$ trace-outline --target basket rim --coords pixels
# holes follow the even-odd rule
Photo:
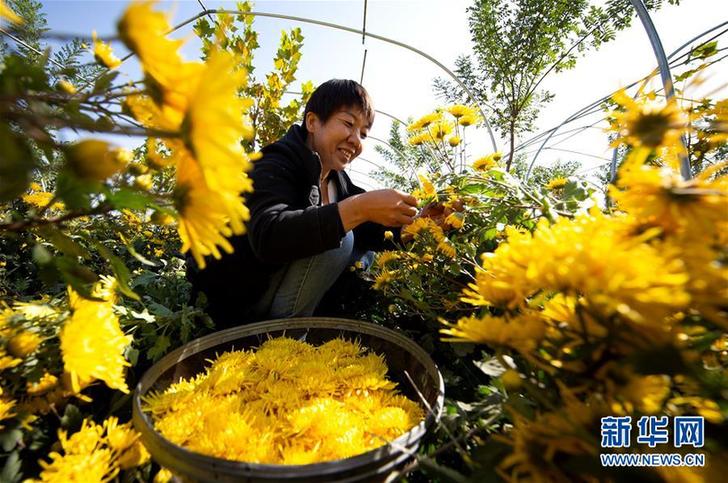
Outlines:
[[[137,384],[133,396],[133,424],[154,457],[154,450],[164,451],[172,458],[194,464],[213,466],[225,473],[229,471],[257,471],[275,473],[281,476],[290,473],[300,477],[320,475],[342,471],[342,463],[346,462],[346,469],[352,469],[379,460],[384,456],[411,451],[410,443],[419,441],[429,428],[440,419],[444,404],[444,381],[438,368],[427,352],[409,338],[394,330],[369,322],[342,318],[320,317],[303,317],[263,321],[222,330],[191,341],[166,355],[146,371]],[[398,438],[370,451],[344,459],[301,465],[286,465],[242,462],[215,457],[192,451],[169,441],[155,430],[150,416],[141,409],[141,396],[147,392],[164,372],[174,365],[200,352],[236,339],[279,331],[316,328],[325,329],[336,329],[380,337],[401,346],[417,358],[428,369],[427,373],[434,377],[437,388],[437,397],[425,419]]]

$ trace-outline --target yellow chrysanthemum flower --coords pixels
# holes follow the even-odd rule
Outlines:
[[[115,56],[110,45],[97,39],[95,30],[92,35],[94,46],[93,50],[95,59],[100,64],[105,66],[110,69],[114,69],[121,65],[121,60]]]
[[[38,381],[33,383],[27,383],[26,392],[31,396],[39,396],[46,393],[57,386],[58,382],[58,378],[53,375],[48,373],[44,373]]]
[[[0,348],[0,371],[11,368],[15,367],[22,363],[22,359],[16,358],[7,354],[4,348]]]
[[[457,104],[446,107],[446,111],[450,113],[454,117],[457,119],[461,118],[465,116],[473,116],[471,117],[477,116],[477,112],[474,108],[464,105],[460,104]]]
[[[459,136],[450,136],[447,140],[448,144],[452,147],[454,147],[458,146],[461,142],[461,137]]]
[[[95,139],[84,139],[68,146],[65,151],[68,166],[72,170],[74,174],[80,178],[92,180],[102,181],[124,169],[128,163],[129,158],[125,149],[113,146],[106,141]]]
[[[27,331],[23,331],[18,333],[8,340],[6,347],[9,353],[14,356],[20,358],[24,358],[33,353],[42,342],[42,338],[34,332]]]
[[[431,140],[429,133],[424,132],[426,133],[419,133],[412,136],[408,139],[408,143],[413,146],[418,146],[423,144]]]
[[[72,310],[71,318],[65,322],[60,334],[60,346],[66,371],[70,372],[74,391],[80,390],[81,384],[97,379],[104,381],[109,387],[127,393],[129,391],[125,381],[124,372],[129,363],[124,358],[124,351],[131,341],[133,337],[124,335],[120,328],[118,318],[113,309],[113,301],[108,299],[100,301],[89,300],[81,298],[69,286],[69,304]]]
[[[438,244],[446,239],[442,228],[435,223],[431,218],[423,217],[415,219],[412,223],[406,226],[402,229],[402,233],[411,235],[416,238],[424,233],[429,233]]]
[[[726,417],[718,404],[714,400],[696,396],[679,396],[670,399],[666,402],[666,406],[674,413],[681,414],[697,414],[704,417],[705,419],[714,424],[720,424],[725,421]]]
[[[450,214],[445,218],[445,224],[452,228],[457,230],[463,227],[464,223],[464,215],[459,212],[454,212]]]
[[[613,142],[617,145],[623,142],[635,147],[643,146],[654,149],[659,147],[679,144],[679,139],[686,127],[686,121],[682,112],[675,101],[669,101],[665,104],[659,104],[649,103],[644,100],[636,100],[626,94],[626,90],[621,90],[613,96],[613,100],[624,109],[612,112],[619,131],[619,137]]]
[[[427,131],[429,135],[433,140],[438,142],[443,140],[446,136],[452,132],[454,128],[450,122],[444,120],[440,120],[432,123],[428,126]]]
[[[131,428],[131,423],[120,425],[115,417],[111,417],[99,425],[85,419],[80,430],[69,437],[65,430],[59,430],[58,434],[61,452],[55,451],[49,455],[50,461],[39,461],[42,468],[39,481],[59,483],[104,482],[113,480],[118,474],[120,469],[126,469],[146,463],[150,459],[147,451],[138,441],[139,434]]]
[[[616,390],[613,396],[616,401],[612,403],[611,407],[615,414],[624,415],[632,414],[636,410],[643,414],[658,414],[662,409],[665,401],[670,393],[671,385],[670,378],[665,375],[652,375],[640,376],[632,375],[626,384]]]
[[[130,94],[125,98],[123,103],[124,109],[130,113],[136,120],[146,127],[172,132],[176,132],[180,127],[184,115],[184,111],[165,105],[161,106],[157,105],[151,97],[141,94]],[[169,158],[162,158],[157,151],[157,144],[154,138],[148,138],[146,143],[147,149],[147,155],[153,166],[159,169],[170,165]]]
[[[478,158],[472,162],[472,166],[474,170],[479,171],[485,171],[492,168],[497,167],[499,162],[502,158],[502,154],[500,152],[496,152],[489,155],[482,157]]]
[[[22,195],[22,199],[27,203],[32,205],[38,208],[44,208],[54,198],[54,194],[43,191],[39,191]],[[54,210],[65,210],[65,205],[63,202],[57,201],[52,204],[50,208]]]
[[[51,483],[77,483],[94,481],[103,482],[112,480],[118,473],[118,468],[113,463],[114,455],[110,449],[102,447],[99,434],[92,422],[90,427],[85,420],[81,430],[68,439],[64,430],[59,431],[59,439],[63,448],[64,454],[54,451],[49,454],[50,462],[42,461],[38,462],[42,468],[39,481]]]
[[[617,203],[620,209],[628,213],[640,224],[651,226],[658,226],[671,233],[688,229],[709,237],[726,225],[728,209],[728,176],[724,175],[716,178],[712,176],[728,163],[724,162],[700,173],[691,180],[684,180],[679,172],[670,167],[664,166],[660,167],[645,165],[625,165],[620,171],[616,186],[610,186],[610,195]]]
[[[488,344],[496,346],[505,346],[526,352],[533,350],[546,335],[547,325],[536,313],[527,312],[511,318],[498,317],[487,315],[481,318],[474,316],[459,319],[455,324],[443,322],[446,328],[440,330],[440,333],[451,338],[442,339],[458,342],[465,341]]]
[[[458,124],[464,127],[465,127],[476,124],[480,121],[480,117],[478,115],[474,114],[466,114],[464,115],[458,119]]]
[[[173,475],[170,470],[169,470],[165,468],[161,468],[154,478],[153,483],[168,483],[172,481]]]
[[[177,185],[175,189],[175,206],[179,214],[178,229],[182,244],[181,252],[190,250],[200,268],[206,267],[204,256],[212,255],[217,259],[221,258],[220,247],[227,253],[232,253],[233,249],[227,238],[234,234],[230,226],[230,211],[234,210],[235,217],[240,224],[249,218],[249,213],[239,194],[212,190],[206,185],[200,166],[184,152],[177,152]]]
[[[456,250],[454,246],[448,240],[444,240],[439,242],[437,246],[437,250],[446,256],[450,258],[456,258]]]
[[[400,257],[399,253],[395,251],[383,251],[378,254],[376,258],[375,263],[378,267],[384,267],[388,264],[394,261],[399,259]]]
[[[547,183],[546,188],[548,190],[553,191],[561,189],[568,183],[568,179],[561,177],[557,177],[552,179]]]
[[[422,173],[418,173],[417,176],[419,183],[420,187],[411,194],[419,200],[432,199],[436,201],[438,197],[437,192],[432,181],[430,181],[426,175]]]
[[[4,420],[9,419],[15,416],[13,409],[16,403],[12,400],[4,397],[0,397],[0,430],[1,429],[5,428],[1,423]],[[0,387],[0,396],[2,396],[2,390]]]
[[[412,123],[407,126],[407,131],[411,132],[427,128],[429,126],[433,123],[442,120],[442,112],[433,112],[421,117],[421,118]]]
[[[253,134],[252,126],[241,116],[249,106],[249,102],[240,98],[236,93],[245,84],[246,76],[244,72],[234,70],[236,62],[232,54],[221,52],[211,54],[206,64],[197,88],[191,95],[188,109],[183,124],[186,144],[200,165],[205,182],[211,190],[224,192],[231,202],[225,206],[233,233],[240,234],[244,231],[243,223],[247,218],[243,217],[238,194],[252,191],[252,183],[245,173],[252,167],[241,145],[242,139],[250,139]]]
[[[599,450],[592,441],[584,437],[592,426],[599,423],[600,417],[610,414],[604,404],[595,398],[583,402],[573,395],[563,396],[567,403],[557,410],[536,415],[532,420],[515,411],[509,412],[514,421],[513,429],[506,435],[499,435],[494,438],[513,447],[510,454],[501,461],[497,469],[499,474],[505,479],[529,481],[554,482],[568,478],[553,460],[566,455],[578,455],[594,457]],[[566,392],[562,385],[562,392]]]
[[[516,304],[537,291],[558,291],[573,295],[583,295],[593,309],[606,314],[618,314],[635,323],[661,325],[664,318],[674,311],[685,308],[690,299],[685,287],[689,279],[682,262],[672,253],[665,249],[659,250],[645,242],[656,233],[646,233],[640,239],[628,236],[628,226],[624,219],[608,217],[595,211],[589,215],[579,215],[572,219],[561,219],[552,225],[543,219],[532,235],[507,228],[508,240],[491,253],[484,254],[482,268],[477,269],[476,282],[466,294],[472,301],[481,304]],[[509,300],[490,300],[492,295],[499,295]]]
[[[23,24],[24,20],[19,16],[5,4],[4,0],[0,0],[0,18],[3,18],[14,24],[19,25]]]
[[[230,460],[276,464],[304,464],[346,458],[374,449],[406,432],[423,418],[421,407],[394,392],[395,384],[386,379],[387,368],[383,356],[367,353],[356,343],[337,338],[317,347],[298,340],[281,337],[266,341],[255,351],[232,351],[220,355],[203,374],[171,385],[164,393],[149,394],[144,398],[145,410],[151,413],[156,429],[166,438],[193,451]]]
[[[174,40],[166,38],[172,27],[168,14],[152,10],[156,1],[133,1],[128,7],[118,23],[118,30],[122,39],[129,49],[135,53],[139,58],[145,73],[164,89],[171,89],[180,78],[180,70],[183,60],[179,54],[179,50],[184,42],[183,40]]]

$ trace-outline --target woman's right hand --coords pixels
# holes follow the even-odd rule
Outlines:
[[[416,198],[408,194],[392,189],[382,189],[363,193],[361,196],[363,200],[361,202],[366,214],[367,220],[386,226],[393,227],[397,227],[410,224],[417,213],[417,202]]]
[[[369,221],[390,227],[397,227],[409,224],[417,213],[417,202],[416,198],[408,194],[392,189],[383,189],[367,192],[348,198],[339,203],[340,213],[346,232],[364,222]]]

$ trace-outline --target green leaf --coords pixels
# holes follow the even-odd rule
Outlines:
[[[155,201],[152,197],[145,193],[127,188],[122,188],[116,191],[110,191],[105,193],[109,203],[118,209],[143,210],[149,207],[155,207],[156,205]]]
[[[141,320],[143,320],[148,323],[152,323],[156,321],[156,319],[154,315],[150,314],[146,306],[142,312],[137,312],[133,310],[130,311],[131,315],[135,318]]]
[[[438,464],[435,460],[425,456],[416,455],[417,460],[419,463],[421,468],[429,475],[436,476],[439,481],[454,483],[468,483],[469,481],[467,477],[452,469]]]
[[[473,364],[477,367],[487,375],[493,377],[498,377],[504,373],[506,369],[496,357],[493,357],[486,360],[480,361],[473,361]]]
[[[62,428],[68,430],[73,430],[77,428],[81,425],[83,419],[83,415],[79,408],[72,404],[68,404],[65,408],[64,413],[60,421]]]
[[[0,123],[0,146],[2,146],[0,154],[0,202],[8,201],[17,197],[25,191],[31,180],[31,173],[36,164],[31,151],[27,144],[20,136],[16,136],[10,129],[7,124]]]
[[[58,175],[57,182],[56,193],[70,210],[87,210],[91,208],[91,194],[99,191],[101,186],[99,182],[96,181],[82,180],[74,176],[69,171],[64,171]]]
[[[21,430],[13,427],[10,427],[0,432],[0,445],[4,452],[9,452],[13,450],[22,439],[23,434]]]
[[[58,250],[71,257],[79,257],[88,261],[91,255],[87,249],[55,227],[48,225],[38,229],[38,234],[46,240],[53,244]]]
[[[699,46],[692,50],[691,57],[696,58],[704,59],[712,56],[718,54],[718,42],[719,41],[715,40]]]
[[[698,69],[691,69],[687,71],[675,76],[674,82],[679,82],[683,81],[687,79],[697,72],[698,72]]]
[[[117,234],[129,253],[137,260],[141,263],[145,265],[154,267],[158,266],[158,264],[148,259],[142,255],[137,252],[132,243],[129,242],[126,238],[121,232],[117,231]],[[138,281],[135,281],[133,285],[137,285]]]
[[[148,305],[152,312],[156,316],[166,317],[170,317],[175,313],[165,306],[159,303],[152,301]]]
[[[139,352],[138,350],[133,348],[130,346],[128,346],[126,352],[125,357],[129,362],[132,366],[136,366],[137,362],[138,362]]]
[[[16,450],[9,454],[6,459],[0,475],[0,481],[8,483],[15,483],[21,481],[22,477],[21,468],[21,462],[19,456],[19,452]]]
[[[201,37],[210,37],[214,34],[215,30],[214,29],[207,20],[206,18],[200,18],[196,23],[194,28],[196,33]]]
[[[140,297],[130,288],[129,283],[131,278],[131,274],[128,268],[122,260],[114,254],[100,242],[94,239],[93,242],[94,246],[101,256],[107,260],[110,264],[115,276],[121,293],[135,300],[140,301]]]
[[[53,261],[53,258],[51,254],[44,246],[40,244],[36,244],[32,250],[32,257],[35,263],[42,266],[47,265]]]
[[[171,344],[169,338],[165,335],[160,335],[155,341],[155,343],[153,347],[147,351],[147,357],[154,362],[163,356],[167,351]]]
[[[109,412],[113,414],[122,409],[131,405],[130,402],[133,395],[132,393],[122,393],[119,391],[115,391],[112,399],[111,406]]]
[[[120,71],[114,70],[106,73],[99,77],[96,81],[93,88],[92,92],[96,94],[103,93],[108,90],[112,83],[119,74]]]
[[[80,264],[73,258],[66,256],[58,256],[53,259],[54,264],[61,274],[64,281],[83,297],[88,299],[97,300],[91,293],[92,284],[98,280],[97,275],[90,269]]]

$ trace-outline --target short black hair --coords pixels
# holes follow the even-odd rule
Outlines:
[[[326,122],[331,116],[341,108],[350,107],[356,107],[360,109],[368,121],[370,127],[374,119],[374,111],[371,100],[368,93],[364,87],[354,80],[340,79],[331,79],[321,84],[312,94],[305,107],[303,118],[304,126],[306,121],[306,117],[309,112],[315,113],[322,122]]]

